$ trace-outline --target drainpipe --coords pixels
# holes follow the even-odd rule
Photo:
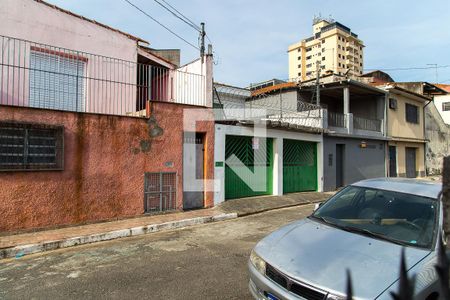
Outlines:
[[[427,161],[426,157],[427,145],[426,126],[426,119],[425,114],[426,114],[425,110],[428,105],[434,100],[434,96],[432,96],[432,99],[428,101],[428,102],[423,108],[423,130],[424,136],[426,141],[424,149],[424,166],[425,176],[428,176],[427,167]]]

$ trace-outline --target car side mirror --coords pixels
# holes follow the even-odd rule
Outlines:
[[[319,207],[320,209],[320,206],[324,203],[316,203],[314,207],[314,211],[316,211]]]

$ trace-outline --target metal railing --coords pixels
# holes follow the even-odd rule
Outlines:
[[[345,114],[328,111],[327,116],[328,114],[328,126],[332,127],[336,127],[345,128],[346,126],[346,116],[344,115]]]
[[[355,129],[371,131],[381,132],[381,130],[382,120],[373,119],[369,119],[353,116],[353,128]]]
[[[0,35],[0,105],[8,105],[92,113],[135,116],[145,116],[145,112],[148,101],[163,101],[194,105],[207,106],[205,76],[181,71],[94,54],[29,41]]]
[[[323,114],[322,108],[314,104],[301,101],[291,98],[290,100],[285,94],[260,94],[256,96],[252,96],[250,91],[245,89],[229,87],[215,84],[214,103],[216,108],[221,108],[223,112],[219,115],[216,114],[216,119],[226,120],[249,121],[269,121],[292,126],[297,126],[311,128],[323,128],[322,118]]]

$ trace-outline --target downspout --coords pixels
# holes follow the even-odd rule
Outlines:
[[[423,108],[423,134],[425,138],[425,145],[423,153],[423,161],[425,168],[425,177],[428,176],[427,165],[427,156],[428,144],[427,139],[428,141],[427,132],[427,128],[425,120],[426,120],[425,115],[425,110],[428,105],[434,100],[434,95]]]
[[[428,105],[434,100],[434,96],[432,96],[432,99],[428,101],[428,102],[423,108],[423,131],[425,132],[423,132],[426,143],[425,142],[424,153],[424,157],[425,177],[428,176],[427,169],[427,158],[426,160],[427,145],[428,141],[427,143],[426,126],[426,119],[425,114],[426,114],[425,110]]]

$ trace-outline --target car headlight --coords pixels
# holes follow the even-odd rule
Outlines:
[[[250,260],[253,265],[260,273],[264,275],[266,270],[266,263],[262,258],[258,256],[254,250],[253,249],[250,256]]]

